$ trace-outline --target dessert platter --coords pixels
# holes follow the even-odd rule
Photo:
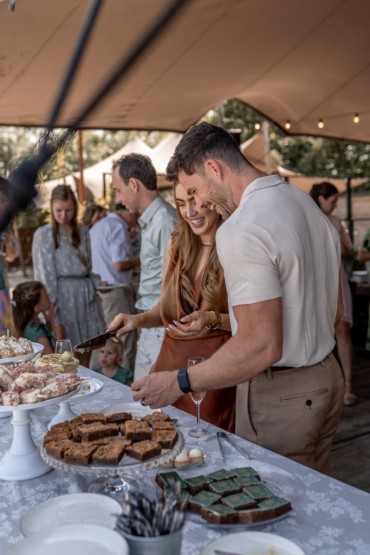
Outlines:
[[[41,460],[38,448],[34,444],[31,432],[31,426],[30,411],[63,401],[76,394],[82,380],[75,374],[66,373],[62,374],[55,374],[50,366],[37,367],[32,360],[24,360],[8,366],[0,366],[0,413],[12,411],[13,438],[11,446],[0,462],[0,479],[7,480],[23,480],[38,477],[50,471],[50,467]]]
[[[166,413],[156,412],[140,418],[133,418],[131,413],[122,412],[108,415],[101,413],[90,413],[82,414],[74,419],[54,426],[45,436],[41,456],[45,463],[59,470],[98,479],[89,486],[90,492],[107,494],[126,491],[133,487],[140,489],[140,482],[134,478],[132,474],[153,468],[174,458],[182,450],[184,443],[183,437]]]
[[[197,467],[205,465],[207,460],[207,455],[201,447],[197,446],[189,445],[185,445],[184,447],[177,456],[166,463],[160,465],[164,468],[170,468],[174,467],[179,471],[193,469]]]
[[[33,342],[24,338],[17,339],[12,336],[0,336],[0,364],[11,364],[32,359],[43,352],[44,348],[41,344]]]
[[[166,488],[175,482],[179,482],[181,489],[188,494],[188,504],[189,518],[198,523],[209,526],[240,528],[245,528],[268,524],[288,516],[290,512],[299,506],[304,493],[304,486],[297,476],[279,467],[257,460],[248,460],[245,466],[238,466],[234,465],[228,468],[223,468],[209,474],[193,472],[179,475],[176,468],[169,472],[161,472],[156,475],[156,483],[162,488]]]

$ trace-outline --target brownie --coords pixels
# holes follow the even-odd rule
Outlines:
[[[106,422],[109,423],[123,423],[127,421],[132,419],[132,414],[128,412],[118,412],[120,413],[116,413],[106,416]]]
[[[110,439],[109,437],[104,437],[102,438],[101,438],[89,441],[90,442],[81,442],[84,443],[88,443],[92,445],[96,445],[100,446],[102,445],[106,445],[109,443]]]
[[[292,509],[291,503],[284,498],[277,496],[273,496],[258,503],[258,506],[262,509],[274,509],[277,514],[275,515],[278,516]]]
[[[212,479],[208,477],[203,475],[201,475],[194,477],[185,479],[185,484],[186,482],[189,492],[193,495],[194,495],[200,491],[203,490],[207,490],[209,489],[209,485],[212,481]],[[218,492],[213,492],[216,493]]]
[[[81,416],[78,416],[69,421],[69,425],[72,427],[78,426],[84,423]]]
[[[216,481],[230,479],[235,477],[237,475],[231,470],[221,469],[219,470],[206,475]]]
[[[227,506],[235,510],[238,510],[257,507],[257,502],[253,499],[241,491],[240,493],[234,494],[224,497],[222,497],[221,502]]]
[[[260,484],[251,485],[249,486],[243,487],[243,492],[245,493],[257,501],[261,501],[262,500],[273,496],[274,495],[264,484],[260,483]]]
[[[221,496],[225,496],[240,492],[241,491],[241,487],[232,480],[228,479],[229,480],[223,480],[212,482],[209,486],[210,491],[220,494]]]
[[[151,426],[153,430],[176,430],[176,426],[173,422],[169,421],[160,421],[152,420],[150,423]]]
[[[103,424],[99,422],[79,426],[76,430],[80,437],[82,441],[90,441],[114,435],[118,435],[119,431],[116,424]]]
[[[205,490],[199,492],[195,495],[188,498],[188,506],[190,510],[200,515],[202,507],[210,506],[214,504],[221,499],[221,496],[210,492]]]
[[[64,456],[65,462],[75,464],[87,465],[91,463],[92,454],[100,447],[86,443],[84,444],[75,444],[65,451]]]
[[[167,487],[171,487],[176,483],[180,483],[181,487],[181,489],[187,489],[187,485],[185,482],[176,471],[169,471],[171,472],[166,472],[157,474],[155,478],[156,483],[163,489]]]
[[[258,476],[250,475],[251,476],[247,476],[237,477],[233,478],[233,481],[242,487],[248,486],[251,485],[261,484],[260,478]]]
[[[230,508],[223,504],[220,503],[205,507],[201,508],[201,514],[202,518],[211,523],[220,524],[232,524],[238,522],[238,513],[234,510]]]
[[[153,441],[147,440],[143,440],[145,441],[140,441],[128,447],[126,451],[127,455],[139,460],[142,461],[152,457],[157,456],[161,454],[161,445]]]
[[[131,444],[130,440],[111,442],[107,445],[101,446],[93,453],[92,458],[92,463],[95,464],[117,465],[121,459],[124,453],[126,448]]]
[[[153,422],[168,421],[170,420],[170,416],[168,414],[161,412],[154,412],[150,414],[145,416],[140,419],[150,423]]]
[[[151,435],[151,440],[158,443],[163,447],[161,448],[170,449],[174,446],[176,442],[178,437],[178,433],[176,429],[174,430],[154,430]]]
[[[105,423],[106,421],[106,416],[102,413],[86,413],[80,415],[82,420],[83,424],[89,424],[97,422]]]
[[[44,445],[51,441],[57,441],[69,439],[72,439],[72,432],[68,429],[64,429],[60,430],[52,431],[47,432],[45,436],[44,437]]]
[[[45,449],[48,454],[53,457],[59,459],[63,459],[66,450],[74,445],[73,441],[72,441],[68,439],[64,439],[66,440],[52,441],[51,441],[45,444]]]
[[[50,431],[54,432],[64,430],[70,430],[70,425],[69,421],[65,421],[60,423],[59,423],[52,426]]]
[[[232,471],[236,477],[254,476],[258,476],[258,473],[251,467],[238,467],[240,468],[236,468],[232,469]]]
[[[124,433],[127,438],[136,441],[142,441],[151,439],[151,430],[148,423],[144,421],[136,420],[128,420],[124,425],[120,425],[120,429],[122,432],[122,426],[124,426]]]

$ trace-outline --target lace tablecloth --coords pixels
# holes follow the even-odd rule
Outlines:
[[[259,526],[255,530],[274,533],[285,537],[297,543],[307,555],[368,555],[370,551],[370,529],[369,522],[370,494],[323,475],[242,439],[236,438],[239,445],[254,459],[276,466],[296,476],[302,488],[302,500],[287,517],[270,524]],[[19,527],[20,520],[30,509],[45,500],[60,495],[85,491],[88,484],[84,478],[65,472],[53,470],[40,478],[18,482],[0,481],[0,554],[4,553],[8,546],[22,539]],[[98,411],[112,404],[132,401],[131,390],[99,374],[98,378],[104,381],[104,387],[98,395],[88,398],[72,405],[76,413]],[[234,532],[231,528],[210,527],[188,519],[183,532],[182,555],[198,555],[207,544],[225,534]],[[231,464],[235,466],[246,466],[248,461],[231,448],[225,451],[226,463],[222,460],[217,440],[202,441],[200,446],[206,451],[206,466],[192,470],[193,474],[207,473]],[[35,442],[41,445],[48,423],[57,410],[55,405],[31,412],[32,431]],[[165,410],[178,420],[178,426],[183,433],[187,444],[192,446],[201,443],[187,435],[187,430],[195,425],[195,418],[171,407]],[[0,419],[0,458],[10,446],[12,435],[11,417]],[[153,492],[154,477],[157,470],[151,470],[139,475],[145,492]],[[96,377],[97,373],[81,368],[79,374]],[[212,434],[218,430],[209,425]]]

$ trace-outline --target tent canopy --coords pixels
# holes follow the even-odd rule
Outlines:
[[[369,0],[311,0],[305,3],[294,0],[191,0],[130,72],[106,97],[101,105],[83,123],[83,128],[140,129],[156,129],[184,131],[211,108],[230,98],[240,99],[283,128],[288,119],[291,123],[290,133],[329,136],[370,143],[370,35],[368,31],[370,4]],[[89,0],[48,1],[42,0],[17,0],[15,13],[7,11],[7,2],[0,2],[0,125],[44,126],[56,95],[90,4]],[[70,124],[123,56],[128,52],[170,0],[109,0],[104,3],[77,78],[58,123],[61,127]],[[353,123],[354,113],[359,113],[360,123]],[[323,119],[324,127],[318,130],[318,120]]]

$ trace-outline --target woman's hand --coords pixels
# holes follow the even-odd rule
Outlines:
[[[116,338],[118,338],[136,329],[139,327],[138,322],[138,315],[119,313],[108,326],[107,331],[112,332],[117,330]]]
[[[197,310],[190,314],[183,317],[178,321],[174,321],[165,328],[173,334],[171,335],[176,335],[179,337],[185,337],[195,335],[205,335],[209,330],[205,327],[212,323],[215,318],[215,314],[211,311]]]

